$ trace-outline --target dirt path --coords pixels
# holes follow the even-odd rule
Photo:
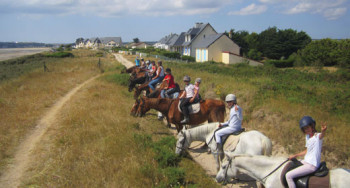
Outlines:
[[[63,97],[56,102],[40,120],[35,128],[22,142],[19,146],[14,156],[13,163],[9,165],[4,172],[2,177],[0,177],[0,187],[9,188],[15,188],[19,186],[21,182],[21,178],[23,174],[24,174],[30,163],[31,159],[31,153],[32,151],[45,133],[55,120],[57,114],[65,103],[79,90],[87,84],[95,79],[101,75],[96,75],[98,76],[93,77],[81,84],[71,90]]]
[[[191,142],[190,150],[188,151],[191,156],[195,162],[196,161],[199,165],[203,166],[202,167],[210,177],[215,178],[217,173],[216,171],[216,167],[214,158],[212,154],[208,154],[206,149],[202,149],[201,146],[203,146],[203,142],[200,142],[196,141],[192,143]],[[256,185],[255,181],[253,182],[241,182],[233,184],[228,184],[222,187],[230,187],[234,188],[247,187],[256,187]],[[133,63],[124,58],[122,55],[118,54],[114,54],[117,60],[118,61],[128,68],[132,66],[134,66]],[[242,180],[252,180],[252,178],[251,178],[243,174],[238,176]],[[173,126],[171,130],[175,137],[177,135],[177,131]]]

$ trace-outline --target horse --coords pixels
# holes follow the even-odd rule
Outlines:
[[[154,109],[162,113],[166,118],[169,123],[175,124],[177,131],[179,133],[184,125],[180,123],[183,118],[183,114],[178,110],[179,99],[156,98],[150,98],[142,97],[140,102],[138,111],[140,114],[142,116],[151,109]],[[195,114],[190,114],[190,118],[189,125],[198,125],[208,120],[208,122],[224,122],[225,111],[226,111],[224,102],[219,100],[211,99],[207,99],[200,102],[200,111]]]
[[[141,84],[145,83],[146,79],[146,74],[148,73],[144,72],[139,72],[139,73],[135,75],[137,76],[132,76],[129,78],[128,91],[131,92],[132,90],[136,85],[137,84]]]
[[[242,171],[256,180],[260,182],[267,188],[285,188],[281,182],[281,174],[283,169],[286,164],[287,158],[281,157],[255,156],[257,155],[238,155],[230,153],[225,152],[226,156],[226,160],[224,161],[220,170],[217,174],[216,179],[218,182],[229,181],[233,177],[235,177],[238,171]],[[348,187],[350,184],[350,171],[347,169],[337,168],[329,171],[330,175],[330,183],[331,187],[338,187],[336,188]]]
[[[133,66],[129,68],[127,68],[122,70],[121,73],[132,73],[135,68],[137,68],[137,66]]]
[[[215,122],[188,129],[184,129],[179,132],[177,136],[178,140],[176,144],[176,148],[175,153],[179,155],[186,149],[189,148],[190,144],[194,141],[201,141],[206,143],[214,156],[216,162],[217,172],[220,167],[220,162],[218,153],[217,144],[214,139],[214,132],[218,127],[219,122]],[[236,154],[240,154],[263,155],[271,155],[272,151],[272,144],[269,138],[257,131],[253,130],[253,131],[244,132],[240,134],[239,140],[237,145],[234,150],[230,151]]]

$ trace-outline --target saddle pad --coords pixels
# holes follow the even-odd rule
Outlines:
[[[330,188],[330,177],[329,172],[326,176],[322,177],[311,176],[309,179],[308,186],[308,188]]]
[[[199,112],[200,110],[200,102],[192,104],[189,106],[188,105],[189,113],[190,114],[194,114]],[[178,110],[182,113],[180,106],[181,102],[179,102],[178,106]]]

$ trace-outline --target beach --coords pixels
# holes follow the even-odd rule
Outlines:
[[[28,55],[30,55],[38,53],[45,51],[48,51],[52,49],[50,48],[0,48],[0,61],[2,61],[6,60],[23,56]]]

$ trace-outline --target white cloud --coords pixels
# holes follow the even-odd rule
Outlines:
[[[265,5],[257,5],[253,3],[254,4],[251,4],[246,7],[241,9],[242,10],[236,11],[232,11],[227,14],[231,15],[247,15],[260,14],[264,12],[266,12],[267,8],[267,6]]]
[[[208,14],[216,12],[225,6],[232,3],[232,0],[1,0],[0,5],[1,7],[5,7],[9,10],[7,12],[26,14],[76,14],[87,15],[85,14],[111,17],[109,16],[128,15],[175,15],[179,14],[183,15],[204,14]]]
[[[293,14],[306,13],[319,14],[323,15],[326,19],[330,20],[334,20],[346,14],[347,8],[343,7],[345,6],[346,0],[332,0],[334,1],[326,0],[293,0],[285,6],[289,6],[288,7],[285,12],[287,14]],[[268,0],[261,0],[264,1],[270,1]]]

